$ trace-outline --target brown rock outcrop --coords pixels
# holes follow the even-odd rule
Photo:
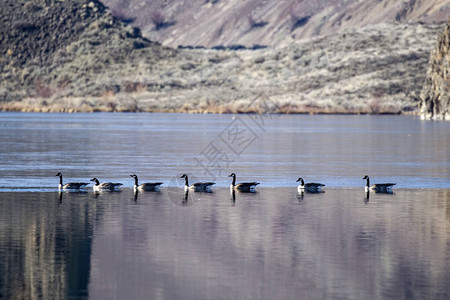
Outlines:
[[[437,43],[430,56],[429,68],[428,68],[426,80],[420,95],[421,101],[421,113],[425,118],[438,119],[450,119],[450,73],[449,75],[450,69],[450,17],[443,31],[439,35]]]

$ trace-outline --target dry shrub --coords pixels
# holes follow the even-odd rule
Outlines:
[[[278,113],[286,114],[301,113],[305,113],[305,111],[302,111],[298,105],[293,103],[285,103],[280,105],[279,104],[279,109]]]
[[[150,18],[152,22],[155,26],[155,30],[160,30],[166,28],[175,24],[175,22],[173,21],[168,21],[165,13],[161,10],[157,10],[152,13],[151,12]]]
[[[114,102],[115,95],[114,91],[110,90],[107,90],[102,94],[102,98],[103,102],[106,106],[106,110],[108,111],[112,111],[112,112],[116,111],[117,105],[118,104]]]
[[[126,93],[140,93],[144,92],[147,88],[147,85],[143,83],[139,82],[129,82],[125,83],[124,89]]]
[[[373,114],[377,114],[381,112],[381,110],[383,99],[383,93],[379,91],[373,94],[373,99],[370,101],[369,106],[369,112]]]
[[[49,85],[43,82],[42,80],[38,79],[35,82],[34,93],[32,96],[32,97],[41,98],[49,98],[53,96],[55,92],[55,90]]]
[[[115,95],[114,91],[110,90],[106,90],[108,91],[105,91],[102,95],[103,100],[111,100]]]
[[[188,103],[184,103],[182,107],[181,108],[181,112],[189,112],[191,108],[191,105]]]

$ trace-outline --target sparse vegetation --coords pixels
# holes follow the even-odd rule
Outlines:
[[[417,106],[417,101],[407,95],[418,94],[424,76],[430,49],[436,44],[433,34],[440,30],[440,26],[417,24],[411,25],[397,24],[379,25],[356,29],[305,41],[283,43],[283,47],[249,46],[222,42],[215,50],[191,46],[190,50],[168,48],[152,42],[142,37],[139,30],[116,21],[99,6],[94,16],[95,1],[89,11],[90,16],[82,15],[85,11],[71,1],[65,1],[58,5],[46,7],[47,11],[55,8],[62,17],[50,22],[43,17],[42,10],[35,14],[27,12],[27,22],[38,25],[34,34],[12,29],[13,23],[1,33],[6,42],[0,44],[1,52],[5,54],[0,61],[3,71],[0,75],[0,109],[36,111],[135,111],[236,113],[243,112],[316,113],[396,113],[400,110]],[[252,101],[261,94],[274,103],[274,107],[252,106]],[[223,22],[219,27],[224,37],[228,35],[229,23]],[[13,0],[6,0],[12,5],[22,6]],[[246,13],[237,19],[245,22]],[[285,22],[289,21],[289,15],[285,15]],[[34,36],[51,37],[38,39]],[[75,23],[80,29],[75,31]],[[375,92],[380,92],[379,100]]]

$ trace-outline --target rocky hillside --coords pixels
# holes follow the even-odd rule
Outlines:
[[[6,0],[0,7],[0,50],[1,54],[0,65],[0,101],[19,100],[28,96],[41,97],[49,97],[61,90],[70,89],[82,89],[86,95],[93,94],[100,84],[92,81],[95,76],[100,74],[105,75],[110,66],[116,63],[125,62],[129,55],[142,48],[148,56],[147,61],[151,63],[156,63],[160,60],[173,56],[176,51],[165,48],[142,37],[139,29],[126,25],[113,17],[101,2],[94,0],[90,1],[74,0],[67,1],[49,0],[42,1]]]
[[[2,54],[0,62],[0,110],[41,111],[147,111],[202,112],[260,112],[264,111],[290,113],[394,113],[414,111],[418,105],[418,96],[425,77],[428,59],[442,25],[421,23],[409,24],[382,24],[348,29],[328,35],[295,41],[257,50],[171,49],[143,38],[139,30],[121,21],[100,2],[93,0],[28,0],[5,0],[0,9],[0,33]]]
[[[421,114],[427,118],[440,119],[450,119],[450,17],[443,31],[439,35],[437,43],[433,51],[430,56],[430,60],[425,83],[420,95],[421,99]]]
[[[105,4],[112,9],[113,14],[142,29],[145,36],[169,46],[188,45],[212,47],[218,45],[227,45],[239,44],[250,46],[257,44],[275,47],[289,43],[294,40],[326,35],[351,28],[359,28],[382,23],[445,22],[450,12],[450,0],[313,0],[291,0],[277,1],[253,0],[104,0]]]

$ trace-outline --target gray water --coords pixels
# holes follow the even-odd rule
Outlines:
[[[132,188],[133,182],[129,175],[135,173],[143,180],[162,180],[169,186],[176,185],[175,178],[186,172],[194,179],[217,181],[217,186],[228,186],[230,181],[227,175],[234,171],[237,175],[237,180],[257,180],[265,187],[284,187],[295,186],[296,179],[301,176],[307,181],[319,181],[330,187],[356,187],[365,185],[361,178],[366,174],[371,175],[372,181],[397,182],[397,187],[410,188],[449,188],[450,166],[450,122],[425,122],[410,116],[375,116],[237,115],[134,114],[40,114],[0,113],[0,188],[9,190],[19,188],[55,189],[58,182],[55,174],[60,171],[69,181],[86,181],[95,176],[102,181],[119,181]]]
[[[11,299],[290,299],[448,299],[450,295],[450,167],[449,159],[450,122],[423,122],[414,117],[396,116],[296,116],[133,114],[34,114],[0,113],[0,298]],[[125,183],[122,192],[94,194],[91,190],[84,193],[58,193],[56,172],[62,172],[66,181],[89,181],[91,177]],[[183,193],[179,177],[183,173],[188,173],[193,179],[217,181],[212,193]],[[364,193],[362,177],[368,173],[373,181],[397,182],[393,194]],[[230,193],[227,174],[238,173],[238,180],[258,180],[257,193]],[[158,180],[164,182],[160,192],[132,193],[132,173],[138,174],[142,181]],[[325,192],[298,194],[295,180],[299,177],[326,184]]]

